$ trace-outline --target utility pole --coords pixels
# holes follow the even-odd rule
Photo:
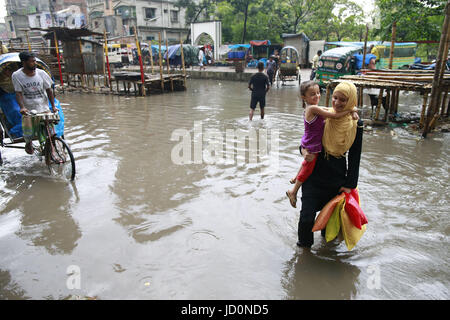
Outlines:
[[[56,27],[56,22],[54,12],[54,6],[53,4],[55,0],[49,0],[49,9],[51,17],[52,23],[52,27]]]

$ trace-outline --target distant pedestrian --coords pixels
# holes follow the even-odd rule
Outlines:
[[[267,67],[266,71],[269,78],[270,85],[272,86],[274,77],[275,76],[276,68],[276,63],[274,60],[273,56],[270,56],[269,60],[267,63]]]
[[[312,64],[312,69],[310,77],[310,80],[314,80],[315,78],[318,67],[319,60],[322,53],[322,51],[320,50],[318,50],[316,55],[313,57]]]
[[[264,74],[264,62],[259,62],[257,66],[258,68],[258,72],[254,74],[251,78],[249,82],[248,87],[252,92],[251,97],[250,107],[249,120],[252,121],[254,111],[258,102],[260,107],[261,113],[261,119],[264,119],[264,115],[265,99],[266,93],[269,89],[270,86],[269,79],[266,74]]]
[[[198,56],[199,62],[200,72],[202,69],[202,68],[206,70],[206,66],[205,68],[203,63],[204,57],[204,53],[202,49],[200,49],[199,52]]]

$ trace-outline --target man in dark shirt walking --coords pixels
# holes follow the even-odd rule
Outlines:
[[[254,111],[258,102],[260,107],[261,113],[261,119],[264,119],[264,115],[265,99],[266,93],[269,89],[270,86],[268,77],[263,73],[264,69],[264,62],[259,62],[257,66],[259,72],[255,73],[251,78],[249,82],[248,87],[252,92],[251,97],[249,120],[252,121]]]

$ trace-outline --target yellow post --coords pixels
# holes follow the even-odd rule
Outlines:
[[[139,60],[141,76],[141,84],[142,82],[141,89],[141,95],[144,96],[145,96],[145,78],[142,59],[141,53],[140,46],[137,34],[137,30],[136,27],[133,27],[134,29],[135,38],[138,56]]]
[[[26,37],[29,51],[31,52],[32,50],[29,38],[28,31],[29,30],[25,30]]]
[[[164,86],[163,71],[161,51],[161,35],[160,31],[158,35],[159,47],[159,61],[160,73],[160,77],[162,93],[164,93]]]

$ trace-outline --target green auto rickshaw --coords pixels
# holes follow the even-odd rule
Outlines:
[[[323,53],[320,57],[316,74],[316,79],[321,87],[326,87],[329,82],[336,79],[340,78],[341,76],[355,74],[355,60],[353,55],[363,50],[361,47],[351,46],[346,47],[339,47],[328,50]]]

